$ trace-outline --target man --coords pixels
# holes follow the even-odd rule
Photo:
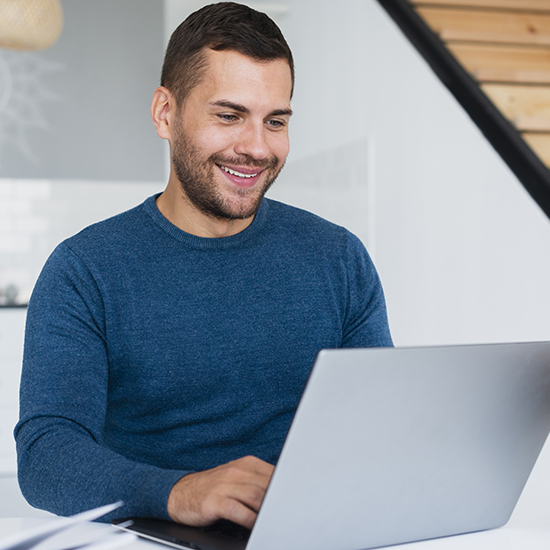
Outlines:
[[[154,93],[151,114],[159,136],[170,143],[171,171],[166,191],[132,210],[88,228],[60,245],[46,263],[29,304],[21,393],[21,417],[16,429],[20,487],[30,503],[62,515],[120,499],[126,502],[119,515],[159,517],[201,526],[223,518],[252,527],[316,353],[323,348],[391,345],[382,290],[375,270],[362,244],[349,232],[306,212],[262,198],[284,164],[289,148],[288,131],[294,75],[292,55],[278,27],[265,15],[235,3],[210,5],[191,15],[174,33],[167,48],[160,87]]]

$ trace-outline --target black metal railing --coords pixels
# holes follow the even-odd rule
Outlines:
[[[454,96],[523,185],[544,212],[550,218],[550,171],[526,143],[515,128],[502,114],[483,92],[477,83],[457,60],[440,39],[415,11],[407,0],[378,0],[406,36],[424,58],[438,77]]]

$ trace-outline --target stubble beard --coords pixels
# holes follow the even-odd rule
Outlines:
[[[188,200],[201,212],[213,218],[227,220],[247,219],[255,215],[264,196],[277,178],[284,165],[279,166],[279,160],[274,156],[264,160],[256,160],[246,155],[242,156],[228,157],[218,154],[213,155],[207,159],[202,158],[199,152],[185,133],[180,123],[175,127],[174,144],[172,155],[172,164],[183,191]],[[265,179],[261,186],[252,188],[232,189],[229,195],[221,190],[215,178],[215,171],[220,169],[215,165],[243,166],[264,169]]]

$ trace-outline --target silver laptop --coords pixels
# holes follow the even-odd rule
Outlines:
[[[131,529],[143,536],[178,547],[206,550],[358,550],[494,528],[507,523],[550,430],[550,342],[418,348],[381,348],[326,350],[319,352],[252,533],[223,523],[210,530],[190,528],[168,522],[135,518]]]

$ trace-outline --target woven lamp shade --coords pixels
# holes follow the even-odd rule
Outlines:
[[[5,48],[21,50],[39,50],[47,48],[55,43],[59,37],[63,24],[63,12],[59,0],[0,0],[0,48]]]

